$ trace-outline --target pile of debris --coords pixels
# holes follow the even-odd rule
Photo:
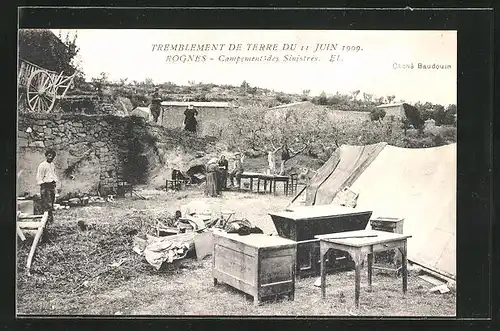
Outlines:
[[[86,194],[77,193],[75,194],[69,193],[62,197],[56,197],[56,202],[54,205],[54,209],[67,209],[70,207],[85,206],[91,203],[95,203],[114,202],[114,195],[109,195],[105,197],[97,196],[90,196]]]
[[[155,229],[155,236],[150,235],[138,236],[134,238],[133,250],[138,254],[145,257],[146,261],[158,270],[161,268],[164,263],[172,263],[173,261],[182,259],[191,255],[200,260],[212,254],[213,238],[213,229],[215,228],[231,233],[237,233],[241,235],[247,235],[253,233],[264,233],[261,229],[253,225],[246,219],[240,219],[230,220],[235,212],[233,211],[221,211],[219,215],[214,215],[209,208],[199,212],[191,211],[186,207],[184,217],[179,209],[174,215],[162,220],[158,220]]]

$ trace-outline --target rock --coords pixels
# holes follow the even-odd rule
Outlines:
[[[30,142],[30,146],[36,147],[45,148],[45,145],[43,141],[35,141],[31,143]]]

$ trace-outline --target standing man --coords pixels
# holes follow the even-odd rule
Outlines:
[[[184,130],[192,132],[196,132],[197,122],[196,117],[198,114],[197,110],[190,104],[186,110],[184,112],[185,117],[184,124],[185,125]]]
[[[230,172],[229,177],[230,175],[231,186],[234,186],[234,177],[236,177],[236,179],[238,187],[240,187],[241,181],[241,174],[242,174],[244,170],[243,165],[244,155],[243,155],[239,152],[235,154],[235,160],[233,166],[233,170]]]
[[[53,222],[53,206],[55,201],[56,187],[56,183],[58,180],[56,173],[55,166],[53,162],[56,155],[56,151],[50,149],[45,152],[46,161],[44,161],[38,166],[36,180],[37,178],[37,184],[40,185],[40,192],[43,212],[48,211],[48,222],[51,223]]]
[[[159,93],[159,89],[160,88],[156,87],[154,92],[152,96],[152,100],[150,108],[150,110],[154,120],[154,123],[157,123],[161,110],[161,97]]]
[[[218,163],[220,172],[220,177],[221,183],[220,188],[221,186],[221,190],[225,190],[227,187],[228,164],[228,162],[224,155],[221,155]]]

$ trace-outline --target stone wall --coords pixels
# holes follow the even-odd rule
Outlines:
[[[22,173],[18,176],[18,192],[38,193],[39,188],[35,181],[38,164],[45,159],[44,153],[47,148],[53,148],[57,154],[55,162],[60,180],[59,189],[63,191],[95,192],[99,187],[103,193],[116,187],[117,180],[125,180],[134,184],[147,184],[152,174],[162,181],[165,175],[160,169],[178,167],[181,161],[175,163],[169,162],[173,152],[184,161],[204,163],[204,158],[197,160],[199,151],[206,152],[210,143],[205,138],[190,136],[179,130],[170,130],[160,126],[145,122],[141,117],[122,117],[111,115],[53,114],[20,113],[18,119],[18,142],[17,171]]]
[[[28,182],[32,182],[39,162],[44,159],[44,151],[48,148],[54,149],[57,154],[55,163],[59,171],[62,186],[73,186],[77,189],[89,189],[89,184],[98,184],[105,187],[113,185],[124,173],[123,165],[128,152],[128,142],[125,138],[125,131],[127,123],[127,119],[114,116],[92,116],[68,114],[20,114],[18,121],[18,171],[23,169],[23,175]],[[75,178],[75,173],[79,173],[79,178]],[[27,185],[29,189],[33,185]],[[82,185],[77,184],[82,181]]]

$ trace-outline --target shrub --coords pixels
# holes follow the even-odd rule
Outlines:
[[[385,117],[386,113],[386,111],[382,109],[378,108],[376,108],[371,111],[370,112],[370,120],[373,121],[380,121]]]
[[[457,130],[456,127],[452,126],[444,126],[440,127],[440,133],[442,137],[448,140],[456,141],[457,134]]]
[[[287,104],[291,102],[292,101],[290,96],[286,95],[282,93],[276,95],[275,99],[281,103]]]
[[[410,137],[406,137],[405,140],[405,146],[403,147],[410,148],[422,148],[433,147],[435,146],[434,141],[435,140],[431,137],[416,138]]]
[[[424,120],[422,119],[420,111],[417,108],[405,103],[403,105],[405,116],[406,117],[403,121],[403,124],[405,128],[409,128],[411,126],[410,125],[417,129],[422,129],[424,125]]]

